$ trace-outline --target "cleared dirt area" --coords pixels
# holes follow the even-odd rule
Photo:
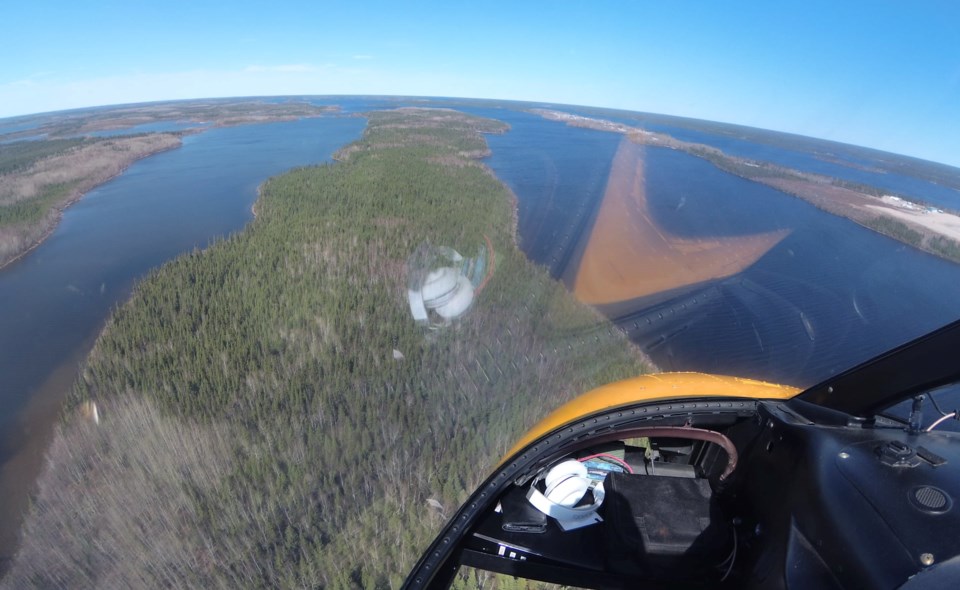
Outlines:
[[[954,240],[960,241],[960,216],[943,212],[927,212],[913,211],[882,205],[867,205],[868,208],[884,215],[895,217],[910,224],[918,225],[941,236],[945,236]]]
[[[730,276],[744,270],[783,239],[790,232],[783,230],[750,236],[700,239],[681,238],[664,231],[652,218],[647,206],[644,175],[644,147],[625,139],[620,145],[615,156],[604,197],[580,264],[574,285],[574,293],[581,301],[591,304],[608,304],[641,297],[706,281]]]
[[[955,262],[960,262],[958,244],[960,240],[960,216],[953,213],[941,211],[928,211],[925,206],[889,196],[880,197],[810,179],[796,179],[760,178],[755,180],[804,200],[825,211],[851,220],[863,226],[925,251]]]

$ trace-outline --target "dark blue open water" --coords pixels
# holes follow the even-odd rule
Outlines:
[[[8,139],[0,140],[0,145],[6,145],[22,141],[36,141],[48,138],[46,134],[39,134],[36,135],[17,137],[13,139]]]
[[[503,109],[479,108],[461,108],[472,113],[509,122],[511,129],[507,134],[486,136],[492,155],[485,161],[518,197],[518,222],[521,247],[530,259],[549,268],[554,277],[562,277],[575,257],[578,245],[589,233],[596,211],[604,192],[612,160],[619,144],[620,136],[595,130],[571,127],[526,113]]]
[[[13,119],[8,119],[2,124],[0,124],[0,135],[25,131],[38,128],[41,124],[40,121],[31,119],[25,121],[18,118],[11,118]]]
[[[723,172],[702,159],[662,148],[649,148],[646,157],[647,197],[659,226],[668,232],[684,236],[744,235],[783,228],[791,233],[757,262],[736,276],[703,287],[715,290],[720,296],[693,314],[676,313],[676,319],[651,333],[632,329],[644,345],[658,344],[650,353],[665,368],[698,370],[749,376],[807,386],[960,317],[960,266],[914,249],[768,187]]]
[[[685,238],[751,235],[776,230],[789,230],[789,235],[753,265],[737,275],[678,291],[601,309],[665,370],[694,370],[754,377],[806,387],[960,317],[960,266],[923,253],[769,187],[723,172],[704,160],[671,150],[649,147],[646,156],[647,204],[661,229]],[[518,197],[520,244],[527,256],[570,285],[605,189],[613,157],[622,138],[617,134],[567,126],[524,112],[539,105],[518,102],[499,105],[466,100],[440,99],[429,102],[510,123],[509,133],[485,137],[493,153],[485,161]],[[843,150],[845,146],[800,137],[823,151],[809,154],[733,136],[644,120],[643,126],[684,139],[713,145],[737,156],[769,161],[802,170],[883,186],[881,178],[894,190],[960,209],[957,191],[921,179],[890,173],[870,172],[821,159],[830,149],[834,158],[862,166],[878,164]],[[397,100],[372,98],[340,103],[347,112],[398,107]]]

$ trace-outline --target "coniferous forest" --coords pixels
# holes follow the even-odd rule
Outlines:
[[[580,304],[517,248],[514,197],[478,160],[487,150],[482,134],[507,131],[501,123],[441,110],[402,109],[369,114],[364,138],[340,152],[337,163],[293,170],[263,184],[254,221],[242,232],[166,264],[145,279],[106,325],[71,394],[24,530],[22,548],[2,584],[6,587],[397,587],[437,530],[525,430],[562,402],[598,385],[648,370],[641,355],[599,315]],[[468,256],[490,239],[496,270],[466,316],[430,330],[414,323],[407,305],[406,260],[422,243],[451,247]],[[99,425],[82,409],[97,403]]]

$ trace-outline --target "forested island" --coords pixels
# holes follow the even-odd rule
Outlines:
[[[784,166],[732,156],[712,146],[677,139],[669,135],[599,118],[546,109],[531,109],[535,114],[573,126],[624,134],[634,143],[677,150],[707,160],[722,170],[752,181],[767,185],[806,201],[827,212],[847,218],[863,226],[919,249],[960,264],[960,213],[935,208],[914,195],[893,195],[883,189],[816,174],[795,170]],[[937,169],[931,163],[928,168]]]
[[[371,113],[364,138],[340,152],[337,163],[294,170],[263,184],[255,218],[245,231],[164,265],[141,283],[104,328],[67,403],[22,536],[21,549],[0,586],[14,588],[29,586],[224,587],[396,587],[440,526],[522,432],[555,406],[590,388],[653,368],[626,338],[525,257],[517,247],[515,197],[476,159],[488,150],[482,134],[505,132],[504,124],[445,110],[402,109]],[[488,242],[497,268],[466,316],[433,330],[416,325],[408,308],[405,262],[424,242],[468,252]]]

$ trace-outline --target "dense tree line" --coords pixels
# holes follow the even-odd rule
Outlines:
[[[23,201],[18,201],[8,205],[0,205],[0,226],[19,224],[33,224],[41,221],[69,194],[73,187],[74,183],[60,183],[62,184],[46,185],[41,188],[38,195],[31,199]]]
[[[960,243],[940,236],[931,238],[928,245],[935,252],[947,259],[960,263]]]
[[[41,159],[62,153],[87,141],[85,138],[73,138],[69,139],[57,139],[33,141],[19,141],[4,145],[0,145],[0,175],[7,174],[27,169],[34,163]]]
[[[364,138],[340,153],[341,163],[293,170],[263,185],[255,219],[244,232],[168,263],[138,285],[130,301],[117,310],[94,347],[66,409],[24,533],[23,546],[3,585],[269,587],[396,587],[443,522],[519,436],[553,407],[594,386],[640,373],[649,367],[621,334],[576,300],[516,248],[514,203],[508,190],[474,157],[487,149],[481,133],[504,131],[500,123],[446,111],[405,109],[371,114]],[[424,241],[471,253],[489,237],[498,269],[467,316],[437,331],[425,331],[413,322],[406,304],[405,260]],[[92,399],[103,417],[99,426],[81,417],[78,407]]]
[[[920,247],[923,240],[923,234],[913,229],[905,223],[895,219],[885,216],[877,216],[864,221],[867,226],[881,233],[908,244],[916,247]]]

